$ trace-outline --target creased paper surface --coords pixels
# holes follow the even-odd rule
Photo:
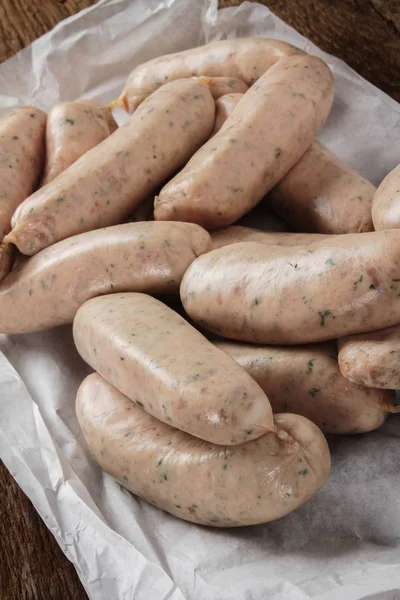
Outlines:
[[[271,524],[235,530],[212,530],[183,522],[135,499],[95,465],[85,448],[74,413],[74,402],[77,389],[88,370],[74,350],[70,326],[42,333],[18,336],[0,336],[0,457],[35,505],[75,568],[91,600],[362,600],[396,600],[400,598],[400,418],[392,417],[382,429],[372,434],[332,438],[331,446],[333,463],[331,478],[321,491],[301,509]],[[263,36],[281,38],[325,59],[334,72],[336,89],[334,108],[319,138],[376,185],[400,161],[400,105],[353,72],[343,62],[324,53],[260,5],[247,3],[217,12],[217,0],[104,0],[68,19],[0,67],[0,111],[17,104],[33,104],[46,110],[56,101],[92,97],[108,103],[118,95],[129,72],[135,66],[155,56],[192,47],[213,40],[249,36]]]

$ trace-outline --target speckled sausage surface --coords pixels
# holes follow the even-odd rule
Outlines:
[[[324,436],[313,423],[298,415],[284,414],[275,416],[276,431],[239,446],[220,446],[200,440],[161,422],[148,414],[96,374],[92,374],[82,383],[77,395],[76,408],[79,423],[88,446],[100,466],[133,493],[160,508],[182,519],[199,524],[220,527],[243,526],[271,521],[285,515],[302,505],[324,484],[330,469],[330,455]]]
[[[185,51],[158,57],[139,66],[132,71],[126,83],[119,102],[124,105],[129,112],[133,112],[146,97],[168,81],[195,76],[223,77],[237,78],[250,86],[274,64],[283,57],[304,53],[301,50],[282,41],[264,38],[245,38],[241,39],[219,41]]]
[[[270,245],[283,246],[305,245],[326,239],[329,235],[317,234],[310,234],[286,232],[264,231],[242,226],[232,226],[227,228],[216,230],[211,233],[212,245],[212,249],[215,249],[241,242],[258,242]]]
[[[209,229],[230,225],[256,205],[263,197],[288,171],[300,158],[310,145],[329,113],[333,98],[333,76],[327,65],[320,59],[314,56],[302,55],[282,59],[255,83],[244,96],[219,132],[214,136],[194,155],[181,172],[165,185],[156,199],[154,215],[156,220],[179,220],[195,222]]]
[[[45,133],[47,114],[32,106],[13,108],[0,119],[0,243],[11,228],[11,218],[18,205],[28,196],[32,193],[39,181],[42,171],[45,153]]]
[[[145,410],[159,419],[193,435],[214,443],[225,444],[236,444],[256,438],[273,429],[272,411],[267,398],[256,382],[232,359],[218,349],[178,314],[159,301],[144,294],[117,294],[90,300],[78,310],[73,327],[75,344],[83,359],[110,383],[133,400],[139,401]]]
[[[212,251],[195,260],[186,272],[181,285],[181,298],[186,311],[193,320],[202,326],[225,337],[254,343],[277,344],[296,344],[328,340],[351,334],[380,329],[400,323],[400,230],[331,236],[323,240],[306,246],[278,247],[255,242],[239,243]]]
[[[220,130],[222,126],[227,120],[230,116],[237,105],[243,97],[243,94],[239,93],[229,93],[222,96],[216,100],[215,105],[216,109],[214,126],[212,131],[212,135],[214,135]]]
[[[81,234],[59,242],[24,261],[9,274],[0,286],[0,333],[24,333],[37,331],[72,322],[77,310],[85,301],[96,296],[126,291],[168,295],[178,292],[181,279],[187,268],[195,258],[210,248],[210,237],[206,231],[194,224],[141,222],[120,225]]]
[[[326,433],[343,434],[367,432],[376,429],[385,421],[387,414],[384,407],[395,402],[395,393],[376,389],[369,389],[349,381],[339,372],[336,342],[291,347],[260,346],[234,342],[216,342],[216,346],[231,356],[253,377],[268,396],[274,413],[289,412],[301,415],[311,420]]]
[[[89,151],[51,182],[24,201],[13,217],[13,230],[9,235],[7,241],[15,244],[23,254],[33,255],[40,250],[58,241],[85,231],[119,223],[130,214],[170,175],[178,169],[208,137],[214,123],[215,103],[207,86],[197,81],[188,79],[167,84],[153,94],[128,121],[100,144]]]
[[[46,161],[42,185],[47,184],[77,160],[86,152],[100,143],[117,129],[117,125],[109,109],[92,98],[73,102],[63,102],[56,104],[48,114],[46,129]]]
[[[210,91],[215,101],[227,95],[231,95],[235,93],[242,95],[249,89],[248,85],[242,81],[238,79],[229,77],[202,77],[198,78],[193,78],[204,82],[205,84],[209,86]]]
[[[296,231],[312,232],[328,234],[341,234],[373,231],[371,212],[372,202],[376,188],[358,173],[346,165],[332,152],[317,141],[315,141],[299,160],[265,198],[265,204],[291,224]]]
[[[369,387],[395,390],[400,388],[400,326],[394,326],[377,331],[346,337],[339,340],[339,366],[344,377],[353,382]],[[381,308],[385,311],[385,305]]]
[[[391,171],[384,179],[378,188],[373,199],[372,210],[372,219],[376,230],[391,229],[396,229],[400,228],[400,163],[396,168]]]

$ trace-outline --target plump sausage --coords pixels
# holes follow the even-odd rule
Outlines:
[[[46,113],[34,107],[27,106],[13,109],[6,113],[0,120],[0,243],[11,228],[11,218],[18,205],[28,196],[32,193],[38,183],[42,171],[45,152],[45,141]]]
[[[377,428],[386,420],[387,408],[395,402],[395,394],[391,392],[366,388],[349,382],[339,371],[336,342],[292,347],[257,346],[234,342],[216,342],[216,346],[232,357],[253,377],[268,396],[274,413],[289,412],[301,415],[311,420],[326,433],[343,434],[368,432]]]
[[[257,230],[249,227],[236,226],[232,226],[224,229],[216,230],[211,234],[212,244],[212,249],[215,249],[241,242],[258,242],[270,245],[283,246],[305,245],[319,241],[327,238],[327,235],[319,234],[310,234],[286,232],[266,231]]]
[[[239,93],[228,93],[230,94],[223,95],[215,101],[215,105],[216,109],[214,126],[212,131],[212,135],[214,135],[220,130],[222,126],[227,120],[230,116],[237,105],[243,97],[243,94]]]
[[[400,229],[400,163],[396,168],[391,171],[384,179],[378,188],[373,199],[372,210],[372,218],[374,226],[376,230],[393,229]]]
[[[77,417],[89,449],[101,467],[137,496],[182,519],[199,524],[220,527],[243,526],[271,521],[287,514],[305,503],[326,481],[330,468],[330,455],[324,436],[313,423],[298,415],[284,414],[275,416],[276,431],[239,446],[220,446],[200,440],[159,421],[147,413],[96,374],[91,374],[79,387],[76,404]]]
[[[121,222],[155,189],[171,174],[184,163],[209,135],[214,122],[215,104],[208,87],[191,79],[169,83],[153,94],[128,121],[100,144],[89,151],[45,187],[39,190],[23,203],[13,217],[13,230],[7,237],[7,241],[16,245],[23,254],[31,255],[56,242],[76,234]]]
[[[73,102],[63,102],[56,104],[48,114],[46,130],[46,161],[42,185],[47,184],[77,160],[86,152],[100,143],[118,128],[110,109],[92,98]]]
[[[127,293],[91,299],[79,309],[74,321],[74,337],[77,348],[83,359],[108,381],[133,400],[139,401],[146,411],[163,421],[193,435],[214,443],[225,444],[236,444],[256,438],[273,429],[272,411],[266,396],[250,376],[232,359],[218,349],[180,316],[161,302],[147,295]]]
[[[146,97],[168,81],[195,76],[205,76],[237,78],[250,86],[281,58],[287,56],[302,54],[301,50],[282,41],[264,38],[246,38],[220,41],[185,51],[158,57],[139,66],[133,70],[128,79],[118,102],[124,106],[131,114]]]
[[[333,78],[329,68],[322,60],[313,56],[303,55],[283,59],[258,80],[244,96],[220,131],[214,136],[194,155],[181,172],[165,185],[156,199],[154,215],[156,220],[179,220],[195,222],[211,229],[230,225],[257,204],[262,198],[287,172],[299,159],[309,146],[328,115],[333,100]]]
[[[23,333],[37,331],[67,323],[71,323],[79,307],[87,300],[96,296],[117,292],[130,291],[158,294],[169,294],[178,292],[181,279],[186,269],[195,258],[210,248],[210,235],[197,225],[182,223],[150,223],[142,222],[115,226],[78,235],[59,242],[24,261],[10,273],[0,286],[0,333]]]
[[[324,240],[305,246],[279,247],[253,242],[246,242],[214,250],[194,261],[185,274],[181,286],[181,299],[188,314],[195,322],[225,337],[257,343],[276,344],[296,344],[335,339],[341,336],[378,329],[400,323],[400,231],[391,231],[330,236]]]
[[[315,140],[310,147],[295,165],[270,192],[265,199],[266,204],[293,226],[296,231],[313,232],[327,234],[340,234],[364,232],[373,230],[371,213],[372,201],[376,188],[368,181],[341,161],[335,154]]]
[[[400,388],[400,326],[394,326],[377,331],[346,337],[339,340],[339,366],[344,377],[353,382],[369,387],[395,390]],[[385,310],[384,303],[381,310]]]

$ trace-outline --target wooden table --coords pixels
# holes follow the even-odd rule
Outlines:
[[[262,2],[284,20],[325,50],[343,59],[362,75],[400,102],[400,0],[280,0],[263,0]],[[87,596],[72,565],[68,561],[26,497],[0,462],[0,600],[85,600]],[[94,0],[0,0],[0,62],[8,58],[53,27],[61,20],[94,3]],[[220,7],[240,5],[241,0],[220,0]]]

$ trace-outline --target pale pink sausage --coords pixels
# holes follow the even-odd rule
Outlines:
[[[183,318],[158,300],[144,294],[126,293],[94,298],[85,303],[77,312],[73,325],[74,339],[78,351],[84,360],[110,383],[133,400],[137,401],[148,412],[158,419],[195,436],[214,443],[233,445],[257,438],[274,428],[271,408],[267,398],[255,381],[232,359],[215,347]]]
[[[326,234],[341,234],[373,231],[371,212],[372,202],[376,189],[371,183],[345,164],[332,152],[317,141],[314,142],[301,158],[270,192],[264,200],[266,205],[292,225],[296,231],[311,232]]]
[[[323,124],[330,110],[333,98],[333,78],[329,68],[321,59],[313,56],[301,55],[282,59],[257,81],[244,96],[219,132],[214,136],[194,155],[181,172],[165,185],[156,199],[154,215],[156,220],[179,220],[195,222],[209,229],[230,225],[256,205],[302,156]]]
[[[181,299],[187,313],[196,323],[224,337],[256,343],[273,344],[298,344],[335,339],[345,335],[380,329],[400,323],[400,230],[329,236],[322,241],[303,246],[275,246],[254,242],[239,243],[214,250],[195,260],[184,275],[181,286]]]
[[[311,420],[326,433],[340,434],[361,433],[374,430],[383,424],[396,399],[393,392],[371,389],[350,382],[339,372],[336,342],[289,347],[285,346],[262,346],[233,342],[216,342],[216,346],[232,357],[253,377],[268,396],[274,413],[289,412],[301,415]]]
[[[153,94],[128,121],[100,144],[86,153],[65,171],[25,201],[14,214],[12,231],[7,237],[7,241],[16,245],[23,254],[31,255],[56,242],[76,234],[121,222],[141,204],[165,179],[179,168],[208,137],[213,125],[215,113],[215,103],[207,86],[197,81],[188,79],[167,84]]]
[[[238,79],[229,77],[202,77],[198,78],[193,78],[204,82],[208,86],[213,97],[216,102],[223,97],[227,95],[231,95],[235,93],[242,95],[249,89],[248,85],[242,81]]]
[[[198,225],[183,223],[168,223],[142,222],[114,226],[77,235],[57,243],[20,263],[6,278],[0,286],[0,333],[26,333],[45,329],[67,323],[71,323],[78,309],[85,301],[96,296],[125,291],[134,291],[160,295],[177,294],[184,273],[194,259],[210,249],[210,235]]]
[[[289,513],[303,504],[325,483],[330,470],[330,454],[325,438],[314,424],[299,415],[285,414],[275,416],[275,431],[258,439],[239,446],[218,446],[193,437],[154,418],[96,374],[91,374],[79,387],[76,402],[76,412],[83,435],[92,454],[101,467],[130,491],[154,505],[182,519],[198,524],[219,527],[243,526],[271,521]]]
[[[352,382],[369,387],[388,389],[400,389],[400,326],[398,325],[380,330],[346,337],[339,340],[339,364],[342,375]]]
[[[46,161],[42,185],[47,184],[77,160],[86,152],[100,143],[118,128],[110,109],[92,98],[73,102],[63,102],[56,104],[48,114],[46,130]]]
[[[225,95],[224,95],[217,99],[215,104],[216,110],[214,126],[212,131],[212,135],[215,135],[221,128],[230,116],[237,105],[243,97],[243,94],[237,93],[230,93]]]
[[[140,65],[133,70],[126,83],[119,101],[131,114],[147,96],[166,83],[176,79],[199,76],[217,77],[221,76],[239,79],[250,86],[281,58],[287,56],[302,54],[301,50],[282,41],[264,38],[246,38],[240,39],[219,41],[185,51],[159,57]]]
[[[391,171],[384,179],[377,189],[373,199],[372,210],[372,219],[376,230],[391,229],[400,229],[400,163],[396,168]]]
[[[45,130],[47,117],[44,112],[34,107],[27,106],[12,109],[0,119],[0,243],[11,228],[11,217],[18,206],[28,196],[32,193],[39,181],[43,166],[45,151]]]
[[[258,242],[270,245],[279,246],[286,246],[305,245],[326,239],[329,236],[320,234],[311,234],[284,232],[268,231],[259,230],[248,227],[236,226],[232,226],[227,228],[216,230],[211,233],[212,245],[212,249],[215,249],[241,242]]]

